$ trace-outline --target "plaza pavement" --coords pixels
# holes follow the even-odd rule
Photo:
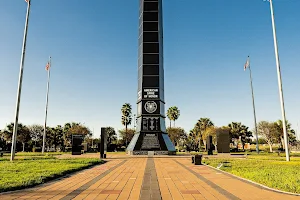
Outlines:
[[[60,199],[64,200],[75,199],[91,199],[108,200],[113,199],[128,200],[151,200],[149,199],[157,200],[161,199],[166,200],[179,200],[183,199],[208,200],[236,200],[240,199],[245,200],[285,200],[300,199],[300,196],[295,196],[272,191],[236,178],[204,165],[192,165],[190,157],[170,156],[147,157],[145,156],[133,157],[122,155],[117,156],[109,156],[106,163],[51,182],[29,189],[0,194],[0,200],[13,199],[39,199],[43,200],[48,199],[56,200]]]

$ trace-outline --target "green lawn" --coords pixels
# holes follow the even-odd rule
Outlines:
[[[15,154],[16,157],[23,156],[21,157],[28,156],[40,156],[51,155],[55,156],[53,155],[61,155],[66,153],[64,152],[46,152],[43,154],[40,152],[19,152]],[[4,153],[3,156],[6,157],[10,157],[11,154],[9,153]]]
[[[126,155],[126,152],[122,151],[118,152],[107,152],[107,155]],[[100,152],[99,153],[100,155]]]
[[[28,157],[21,159],[16,159],[15,161],[11,162],[7,159],[4,158],[0,159],[0,192],[14,190],[36,185],[47,181],[64,175],[68,173],[80,170],[96,164],[104,163],[98,159],[90,159],[86,158],[82,159],[57,159],[51,156],[45,157],[38,157]]]
[[[272,188],[295,193],[300,193],[300,157],[291,157],[291,162],[286,162],[285,159],[284,154],[281,154],[281,156],[269,155],[253,155],[247,156],[247,159],[240,159],[210,158],[202,160],[204,163],[215,167],[222,162],[226,161],[230,163],[228,163],[223,165],[220,169],[231,173],[236,175],[253,181],[267,186]]]

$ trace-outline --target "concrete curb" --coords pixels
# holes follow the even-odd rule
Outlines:
[[[243,178],[238,176],[225,171],[221,170],[209,165],[203,163],[203,165],[207,166],[211,168],[216,171],[218,171],[233,177],[241,180],[252,184],[253,185],[262,189],[264,189],[279,193],[284,194],[295,196],[300,196],[300,194],[295,193],[287,192],[280,190],[279,190],[272,188],[269,187],[256,182],[252,181],[248,179]]]

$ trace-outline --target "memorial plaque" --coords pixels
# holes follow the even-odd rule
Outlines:
[[[138,67],[137,118],[137,132],[128,146],[127,151],[134,152],[131,154],[147,155],[149,151],[154,151],[155,155],[168,153],[173,154],[176,152],[175,148],[167,134],[165,125],[164,92],[164,78],[163,55],[163,49],[162,0],[140,0],[139,30]]]
[[[72,134],[72,155],[81,155],[81,152],[83,148],[82,143],[83,139],[83,135],[81,134]]]
[[[141,149],[143,150],[147,150],[160,149],[160,147],[157,134],[153,133],[146,133],[144,136],[142,145]]]
[[[159,130],[160,124],[160,118],[158,117],[149,116],[145,116],[145,118],[143,115],[142,120],[143,120],[142,123],[142,130],[145,131],[159,131],[160,129]]]
[[[158,87],[157,89],[154,89],[144,88],[143,92],[144,90],[143,98],[146,99],[157,99],[159,96],[159,91]]]
[[[218,153],[230,153],[230,140],[229,131],[227,132],[223,131],[221,132],[217,132],[217,149]]]

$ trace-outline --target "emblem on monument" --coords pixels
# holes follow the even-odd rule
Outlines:
[[[157,109],[157,104],[153,101],[148,101],[144,104],[146,105],[144,106],[146,111],[149,113],[152,113],[156,111]]]

